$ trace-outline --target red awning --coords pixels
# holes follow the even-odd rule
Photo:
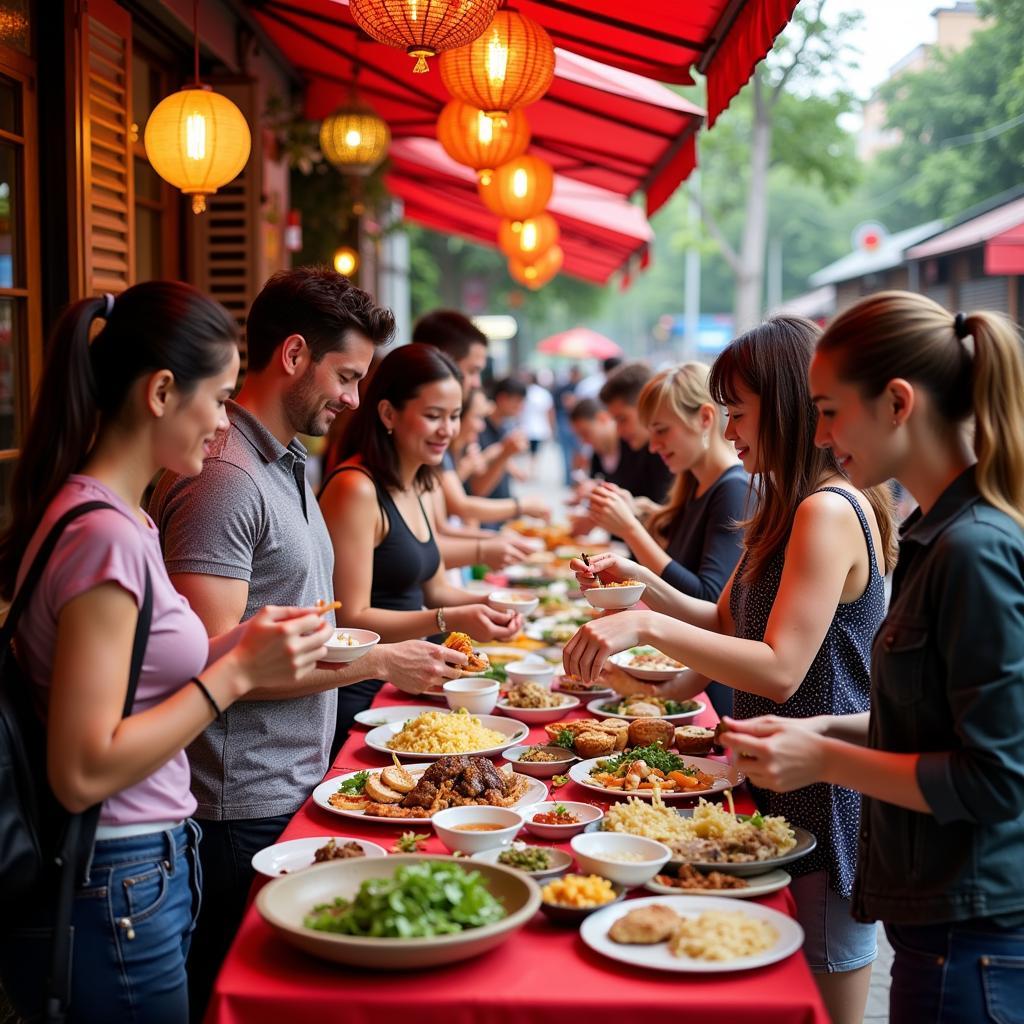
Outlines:
[[[557,173],[625,196],[641,190],[646,194],[648,215],[659,209],[696,165],[695,136],[704,112],[660,83],[561,49],[557,52],[555,81],[545,98],[526,109],[534,137],[530,151],[550,162]],[[390,125],[394,137],[434,137],[437,114],[449,98],[435,63],[429,74],[412,76],[409,57],[400,50],[358,38],[346,4],[323,0],[265,0],[252,12],[288,59],[308,80],[306,111],[310,118],[321,119],[347,100],[357,69],[359,92]],[[638,3],[640,10],[658,4]]]
[[[969,218],[907,250],[906,257],[911,260],[921,260],[944,256],[983,245],[985,272],[989,275],[1006,275],[1024,274],[1024,197],[1001,204],[985,212]]]
[[[641,208],[610,192],[570,179],[556,176],[554,192],[547,208],[559,224],[561,235],[560,243],[565,256],[563,272],[600,285],[632,259],[643,260],[654,234]],[[484,207],[477,196],[474,172],[450,159],[437,141],[426,139],[398,139],[393,142],[387,187],[404,202],[406,217],[434,230],[464,237],[491,247],[496,246],[499,218]]]

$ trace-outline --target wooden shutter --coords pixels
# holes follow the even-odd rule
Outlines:
[[[134,184],[131,109],[131,15],[112,0],[79,0],[72,44],[76,86],[76,156],[72,230],[73,237],[71,279],[75,297],[122,291],[134,281]]]
[[[262,183],[256,82],[248,80],[213,80],[210,85],[237,105],[249,123],[252,139],[252,152],[240,175],[207,198],[207,211],[199,216],[189,215],[193,228],[194,279],[197,286],[226,307],[241,327],[261,283],[258,279],[261,239],[259,231]]]

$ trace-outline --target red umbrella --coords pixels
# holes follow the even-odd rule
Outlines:
[[[623,355],[623,350],[612,340],[588,328],[580,326],[549,337],[540,342],[537,348],[538,353],[581,359],[591,358],[600,359]]]

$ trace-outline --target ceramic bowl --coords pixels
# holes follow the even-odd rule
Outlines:
[[[499,698],[499,686],[498,681],[481,677],[465,677],[444,682],[442,689],[449,708],[453,710],[464,708],[472,714],[489,714],[494,708]]]
[[[634,585],[590,587],[583,592],[586,599],[595,608],[619,610],[629,608],[638,602],[646,589],[646,584],[638,583]]]
[[[506,589],[492,592],[488,598],[489,604],[496,609],[517,612],[524,617],[535,611],[539,604],[539,598],[530,591]]]
[[[558,924],[577,926],[592,913],[610,906],[623,899],[626,889],[613,883],[615,898],[609,901],[592,907],[576,907],[546,901],[543,897],[543,887],[540,907],[545,915]]]
[[[613,832],[595,831],[577,835],[572,838],[571,845],[581,872],[599,875],[628,888],[644,885],[660,872],[671,856],[671,850],[665,844],[638,836]],[[642,860],[619,860],[616,855],[642,855]]]
[[[534,745],[525,744],[509,748],[504,752],[503,757],[514,765],[514,769],[517,773],[537,778],[549,778],[559,774],[565,774],[570,766],[578,760],[577,756],[565,748],[559,746],[538,744]],[[532,746],[538,746],[541,750],[558,756],[559,760],[541,762],[521,761],[520,757]]]
[[[260,890],[256,902],[259,913],[284,941],[317,957],[354,966],[401,971],[456,962],[482,953],[501,944],[534,916],[541,902],[538,883],[523,873],[502,865],[477,862],[470,865],[450,857],[433,856],[429,859],[454,862],[481,874],[484,885],[504,905],[508,915],[498,922],[448,935],[409,939],[361,937],[316,931],[305,927],[302,921],[315,905],[333,901],[337,897],[352,899],[363,881],[373,878],[392,878],[396,869],[404,864],[422,862],[423,855],[392,855],[379,859],[358,858],[324,864],[271,881]]]
[[[539,658],[510,662],[505,665],[505,670],[508,682],[512,684],[528,682],[534,682],[546,689],[550,689],[555,673],[555,666]]]
[[[513,706],[505,699],[500,700],[497,705],[497,710],[502,714],[531,726],[547,724],[561,719],[569,712],[580,706],[580,699],[567,694],[561,694],[565,702],[556,707],[540,708],[522,708]]]
[[[342,663],[352,662],[360,658],[380,641],[380,636],[373,631],[349,627],[341,627],[335,629],[334,635],[325,643],[326,652],[322,659],[327,662]],[[341,642],[341,636],[347,636],[356,643]]]
[[[584,831],[588,825],[603,819],[605,813],[599,808],[589,803],[566,801],[546,801],[531,805],[523,810],[526,830],[536,836],[558,842],[563,842]],[[580,820],[576,824],[546,824],[534,822],[533,818],[538,814],[552,811],[559,805]]]
[[[524,816],[518,812],[506,808],[473,805],[450,808],[436,812],[430,820],[439,839],[449,851],[470,854],[492,849],[509,846],[523,826]],[[497,825],[501,828],[485,831],[463,831],[459,827],[471,824]]]

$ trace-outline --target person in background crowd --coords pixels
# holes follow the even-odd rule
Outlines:
[[[537,455],[544,443],[550,441],[554,433],[555,421],[554,401],[548,388],[542,385],[536,372],[531,371],[526,374],[527,388],[521,418],[522,428],[529,444],[531,473],[536,473]],[[549,378],[551,372],[545,371]]]
[[[594,372],[581,380],[577,385],[575,391],[575,397],[578,402],[587,399],[597,399],[601,389],[610,374],[624,362],[621,356],[612,356],[603,360],[600,370]]]
[[[176,589],[186,597],[212,637],[246,622],[267,602],[308,605],[332,600],[334,563],[330,538],[305,472],[306,451],[295,435],[323,436],[340,410],[358,406],[358,386],[377,346],[388,343],[394,332],[393,315],[332,269],[301,268],[274,274],[255,299],[247,317],[248,374],[236,401],[227,403],[228,429],[211,443],[202,474],[191,477],[169,472],[158,483],[149,510],[161,529],[165,562]],[[189,961],[193,1016],[200,1019],[216,973],[241,920],[252,877],[251,856],[274,841],[328,769],[336,718],[337,688],[384,676],[411,694],[459,673],[434,644],[381,645],[351,665],[320,669],[307,677],[301,690],[285,686],[237,703],[189,746],[193,790],[205,836],[200,856],[207,887]]]
[[[239,367],[236,328],[227,310],[184,283],[153,281],[133,286],[120,295],[85,299],[68,308],[55,329],[33,417],[12,482],[13,519],[0,538],[0,592],[10,602],[49,531],[70,509],[97,500],[111,506],[86,513],[66,526],[16,628],[18,655],[47,721],[48,783],[61,804],[75,814],[102,803],[93,854],[74,904],[70,1015],[78,1023],[122,1021],[185,1022],[189,1019],[186,958],[200,899],[196,825],[185,747],[231,708],[268,686],[299,693],[332,630],[311,608],[264,608],[210,640],[200,620],[171,584],[162,561],[156,525],[139,507],[145,490],[159,469],[196,476],[217,430],[226,427],[225,402],[234,389]],[[0,934],[0,975],[7,995],[24,1018],[42,1019],[44,984],[49,968],[53,892],[26,893],[26,907],[6,914]],[[151,595],[151,618],[132,713],[123,718],[134,635],[148,585]],[[90,328],[99,320],[103,325],[90,345]]]
[[[722,436],[722,416],[708,389],[709,367],[701,363],[689,363],[660,372],[646,384],[638,399],[639,418],[650,435],[649,447],[676,476],[667,505],[642,523],[632,511],[629,501],[610,485],[598,485],[589,496],[589,515],[597,525],[624,540],[636,561],[684,594],[706,601],[716,601],[735,568],[743,549],[742,523],[746,517],[750,482],[731,444]],[[732,712],[732,690],[712,681],[706,691],[719,715]]]
[[[563,458],[565,486],[570,486],[576,459],[580,451],[580,444],[572,428],[570,414],[576,402],[575,389],[582,379],[578,365],[573,364],[569,369],[564,380],[557,384],[552,392],[555,413],[556,439]]]
[[[384,640],[399,640],[454,630],[467,633],[476,642],[511,639],[522,625],[520,616],[481,604],[480,595],[453,587],[445,580],[445,566],[437,545],[432,503],[423,501],[436,484],[436,470],[459,427],[463,398],[461,377],[455,365],[434,346],[413,343],[396,349],[382,360],[367,390],[364,402],[349,424],[341,448],[344,461],[326,481],[319,497],[335,552],[335,590],[349,624],[377,632]],[[340,691],[335,748],[340,747],[356,713],[368,707],[382,684],[376,680]]]
[[[570,414],[571,428],[581,444],[592,451],[585,487],[581,491],[581,495],[588,495],[597,481],[612,479],[618,468],[623,445],[610,414],[595,399],[584,399],[575,403]]]
[[[687,597],[645,568],[614,555],[594,556],[592,570],[615,579],[634,577],[649,584],[644,597],[652,611],[626,611],[601,618],[582,628],[564,649],[564,667],[587,681],[596,677],[611,653],[650,643],[690,668],[658,693],[680,699],[695,696],[712,678],[734,688],[737,719],[772,714],[787,718],[867,712],[870,645],[884,613],[884,573],[896,555],[890,491],[885,486],[858,491],[850,485],[834,452],[814,446],[815,410],[807,384],[807,373],[820,328],[801,317],[775,317],[732,342],[714,362],[709,385],[710,394],[730,411],[726,437],[733,441],[747,473],[760,475],[759,502],[746,527],[744,555],[717,603]],[[786,795],[754,787],[758,809],[806,829],[817,837],[816,850],[789,867],[798,918],[805,932],[804,952],[834,1023],[853,1024],[862,1019],[876,947],[875,926],[854,921],[850,913],[859,826],[860,797],[849,787],[817,784]],[[573,562],[583,586],[594,583],[582,561]]]
[[[439,474],[440,486],[432,495],[436,511],[437,539],[445,564],[450,567],[484,564],[496,569],[522,561],[530,549],[521,536],[513,532],[479,528],[478,523],[501,523],[523,514],[546,519],[550,513],[548,505],[540,498],[490,498],[467,493],[464,484],[470,477],[461,477],[456,470],[452,452],[446,452]],[[453,361],[463,375],[464,401],[469,402],[472,390],[481,388],[481,375],[487,361],[487,338],[466,316],[454,310],[437,310],[422,317],[415,323],[413,342],[435,345]],[[475,467],[475,471],[484,472],[494,467],[494,472],[516,452],[499,443],[488,446],[488,460]]]
[[[617,367],[608,377],[600,392],[600,400],[611,416],[623,443],[618,466],[610,480],[635,498],[646,498],[658,505],[663,504],[672,482],[672,475],[660,457],[647,449],[649,434],[640,419],[638,407],[639,395],[652,376],[650,368],[644,362],[632,362]]]
[[[507,459],[527,451],[528,443],[524,433],[518,425],[524,405],[527,389],[523,383],[513,378],[506,378],[497,382],[492,392],[493,410],[485,420],[485,425],[480,437],[480,444],[485,449],[494,444],[501,444],[505,459],[490,466],[487,471],[470,479],[472,493],[494,499],[512,499],[516,504],[518,515],[523,503],[512,497],[511,482],[514,476],[523,475]]]
[[[860,921],[883,920],[894,951],[889,1020],[894,1024],[966,1024],[1012,1018],[1024,1004],[1024,891],[1020,884],[1020,855],[1024,845],[1024,365],[1018,331],[1003,315],[983,312],[953,316],[928,298],[900,291],[870,295],[837,317],[819,340],[809,379],[819,415],[816,439],[861,489],[896,478],[920,504],[904,525],[890,606],[873,645],[871,715],[787,719],[774,716],[727,722],[723,740],[736,751],[747,774],[760,786],[786,793],[821,781],[865,794],[853,912]]]

